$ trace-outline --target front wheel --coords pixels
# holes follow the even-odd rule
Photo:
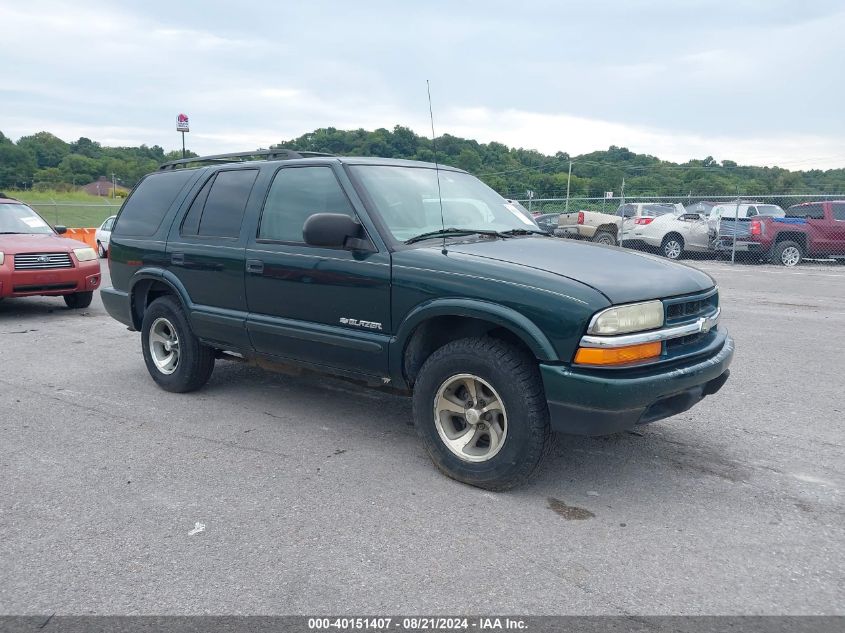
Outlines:
[[[180,393],[193,391],[200,388],[210,379],[214,366],[214,350],[202,344],[194,334],[178,300],[170,296],[164,296],[153,301],[144,313],[141,331],[142,351],[148,371],[155,382],[162,388],[168,391]]]
[[[517,347],[492,338],[468,338],[452,342],[434,352],[425,362],[414,386],[413,401],[414,423],[429,455],[437,467],[449,477],[474,486],[491,490],[509,489],[527,480],[537,467],[550,445],[549,415],[540,374],[535,360]]]
[[[803,259],[803,252],[801,246],[796,242],[787,240],[777,243],[774,249],[773,256],[774,261],[788,267],[793,267],[798,265]]]
[[[98,254],[100,258],[106,258],[107,254],[107,252],[102,243],[98,241],[97,246]]]
[[[89,291],[90,292],[79,292],[62,296],[68,308],[73,309],[80,309],[89,307],[92,302],[93,292]]]

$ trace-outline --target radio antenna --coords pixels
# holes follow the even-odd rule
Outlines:
[[[436,140],[435,133],[429,80],[426,80],[431,129],[433,151],[434,155],[434,160],[438,192],[438,199],[440,208],[441,226],[444,232],[442,246],[442,253],[447,255],[445,231],[445,225],[441,187],[439,176],[439,164],[437,158]]]

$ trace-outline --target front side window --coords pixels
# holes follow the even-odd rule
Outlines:
[[[31,208],[23,204],[13,204],[0,204],[0,234],[49,234],[53,233],[53,229]]]
[[[438,175],[435,169],[423,167],[403,167],[388,165],[356,165],[350,167],[371,198],[384,224],[396,240],[402,241],[444,228],[472,231],[476,230],[495,231],[525,230],[538,232],[537,224],[517,208],[479,180],[469,174],[440,169],[438,191]]]
[[[258,238],[262,240],[303,243],[303,228],[306,220],[312,215],[319,213],[340,213],[355,217],[354,210],[330,167],[321,166],[283,168],[277,173],[272,183],[265,203],[259,230]]]
[[[835,202],[831,204],[833,217],[836,220],[841,221],[845,221],[845,202]]]

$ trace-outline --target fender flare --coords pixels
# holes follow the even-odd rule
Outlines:
[[[187,290],[177,276],[168,270],[156,267],[145,267],[138,270],[131,279],[128,292],[130,299],[130,311],[133,322],[133,326],[140,331],[140,321],[138,313],[135,307],[135,289],[138,284],[145,281],[155,281],[160,282],[169,287],[177,297],[188,315],[193,305],[188,294]]]
[[[431,318],[441,316],[452,316],[473,318],[494,323],[509,330],[523,341],[537,359],[547,361],[559,360],[557,352],[545,334],[527,317],[512,308],[483,300],[456,298],[436,299],[416,307],[405,316],[390,343],[390,361],[391,373],[398,377],[402,372],[405,350],[416,328],[425,321]]]

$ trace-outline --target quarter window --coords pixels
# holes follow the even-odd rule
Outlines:
[[[831,204],[833,217],[836,220],[841,221],[845,221],[845,202],[835,202]]]
[[[144,178],[124,204],[116,222],[114,230],[115,234],[147,237],[155,234],[170,207],[184,186],[194,175],[193,170],[178,170],[170,172],[163,172],[152,174]]]
[[[263,211],[258,238],[264,240],[288,242],[303,242],[303,227],[306,220],[315,213],[341,213],[354,217],[354,211],[330,167],[294,167],[281,169],[276,175],[271,185]]]

